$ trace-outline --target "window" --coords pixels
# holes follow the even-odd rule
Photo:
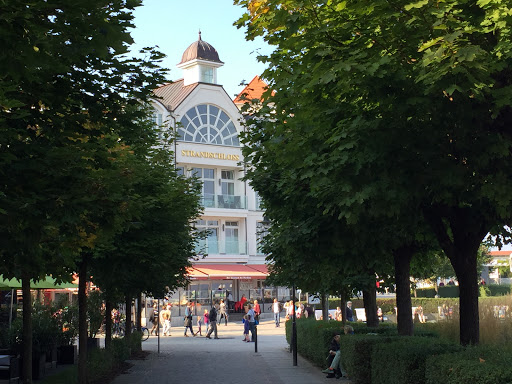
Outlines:
[[[238,254],[240,253],[238,237],[239,233],[238,226],[238,222],[226,222],[225,225],[226,252],[228,254]]]
[[[180,121],[181,125],[178,129],[178,140],[190,142],[211,144],[233,146],[239,146],[239,140],[235,125],[224,111],[215,106],[208,104],[202,104],[194,107],[187,111]]]
[[[160,113],[156,113],[156,112],[152,114],[152,118],[151,119],[156,128],[158,132],[158,138],[161,139],[162,139],[163,135],[163,131],[162,133],[163,127],[162,128],[163,120],[163,115]]]
[[[177,167],[176,170],[178,176],[183,176],[184,174],[184,167]]]
[[[214,82],[213,75],[213,68],[202,68],[201,75],[201,81],[204,82],[208,83],[212,83]]]
[[[234,178],[234,171],[232,170],[222,170],[221,173],[221,185],[222,195],[234,196],[235,194],[235,190],[234,185],[235,187]]]
[[[215,254],[218,253],[218,240],[219,222],[216,220],[196,220],[196,230],[199,232],[205,233],[206,238],[201,240],[199,245],[202,251],[202,252]]]
[[[267,235],[268,231],[268,224],[267,224],[263,222],[257,222],[256,227],[257,248],[258,255],[263,253],[262,249],[263,241],[264,237]]]
[[[214,207],[215,201],[215,169],[205,168],[192,168],[192,176],[199,178],[203,184],[203,188],[202,193],[204,201],[204,207]]]

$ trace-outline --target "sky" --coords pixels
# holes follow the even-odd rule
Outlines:
[[[198,39],[198,33],[201,29],[202,39],[214,47],[219,54],[219,58],[226,64],[217,70],[218,83],[223,85],[228,94],[232,98],[244,88],[239,85],[244,79],[247,83],[256,76],[261,74],[265,68],[264,64],[258,62],[256,57],[259,53],[266,54],[271,53],[271,49],[263,40],[245,41],[245,28],[238,29],[232,24],[244,13],[243,8],[233,5],[233,0],[143,0],[143,6],[137,8],[134,13],[134,18],[135,29],[130,33],[136,42],[132,49],[138,49],[150,46],[158,46],[160,51],[167,56],[162,66],[171,70],[168,75],[169,80],[177,80],[182,78],[182,71],[176,67],[187,47]]]

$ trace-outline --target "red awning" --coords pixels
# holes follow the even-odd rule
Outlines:
[[[197,264],[190,268],[188,277],[192,280],[217,280],[244,279],[265,279],[268,273],[266,265],[253,265],[231,264]]]

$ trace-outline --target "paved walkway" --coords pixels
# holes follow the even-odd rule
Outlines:
[[[160,337],[160,354],[158,350],[157,338],[153,336],[142,344],[144,350],[152,352],[146,360],[129,361],[135,365],[128,372],[117,377],[112,384],[166,384],[175,383],[200,384],[209,383],[236,384],[240,383],[247,384],[310,384],[336,382],[346,384],[351,383],[347,380],[327,379],[320,369],[298,355],[298,366],[293,366],[293,359],[284,335],[284,323],[277,329],[271,320],[261,321],[258,327],[258,353],[255,353],[255,344],[242,342],[243,326],[241,322],[219,325],[219,339],[204,339],[205,331],[202,337],[183,337],[183,327],[172,327],[172,337]]]

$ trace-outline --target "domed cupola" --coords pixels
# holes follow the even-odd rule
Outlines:
[[[198,40],[190,45],[183,53],[181,62],[176,67],[183,69],[184,84],[185,86],[199,82],[217,84],[217,74],[216,69],[224,64],[219,58],[219,54],[213,46],[202,40],[200,30]]]

